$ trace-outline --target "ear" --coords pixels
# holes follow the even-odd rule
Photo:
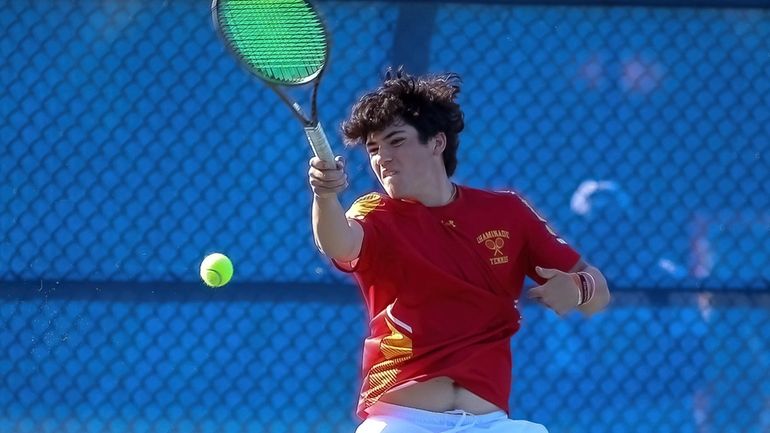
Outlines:
[[[441,155],[446,147],[446,136],[444,132],[439,132],[431,138],[430,142],[433,147],[433,153],[436,155]]]

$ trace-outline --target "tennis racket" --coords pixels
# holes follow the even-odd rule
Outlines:
[[[214,27],[231,53],[244,68],[267,84],[290,109],[303,126],[308,140],[316,156],[327,162],[334,162],[334,155],[317,116],[317,92],[321,77],[328,60],[329,50],[329,38],[323,21],[311,4],[303,0],[213,0],[211,7]],[[310,117],[306,116],[300,105],[285,92],[283,88],[312,84]]]

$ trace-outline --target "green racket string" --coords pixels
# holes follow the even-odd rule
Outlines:
[[[325,66],[328,43],[322,22],[313,9],[303,1],[287,0],[220,0],[218,4],[219,25],[224,35],[240,55],[245,63],[266,79],[283,84],[302,84],[316,77]]]

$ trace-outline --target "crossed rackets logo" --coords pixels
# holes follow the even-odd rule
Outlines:
[[[488,250],[492,252],[492,257],[488,258],[490,265],[498,265],[508,263],[508,256],[504,253],[503,248],[505,244],[505,239],[510,239],[510,233],[506,230],[499,229],[497,230],[490,230],[483,233],[476,238],[477,242],[479,245],[483,244]]]
[[[493,251],[493,256],[503,255],[502,249],[504,245],[503,239],[498,237],[493,240],[491,239],[487,239],[484,244],[489,249]]]

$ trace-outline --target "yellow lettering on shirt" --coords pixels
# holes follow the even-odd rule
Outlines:
[[[492,230],[484,233],[480,235],[476,238],[478,244],[480,244],[491,238],[502,238],[509,239],[509,232],[506,230]]]

